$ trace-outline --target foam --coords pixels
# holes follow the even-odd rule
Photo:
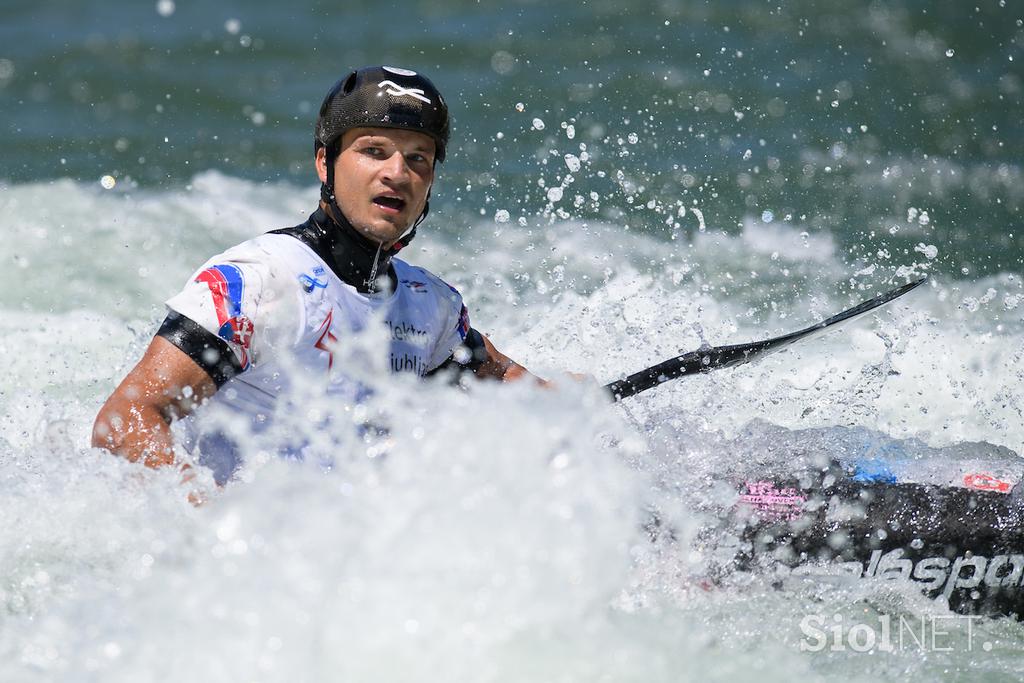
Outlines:
[[[177,189],[109,191],[60,180],[61,203],[48,206],[49,183],[6,188],[12,234],[1,250],[27,263],[0,276],[0,336],[4,359],[0,435],[0,571],[5,619],[0,632],[0,677],[4,680],[495,680],[679,680],[681,672],[698,671],[705,680],[734,680],[767,659],[777,663],[764,680],[866,675],[859,658],[804,659],[795,650],[799,618],[810,610],[853,615],[850,600],[885,601],[878,591],[857,586],[776,590],[766,583],[708,593],[696,586],[707,559],[689,545],[712,508],[736,495],[719,480],[735,460],[824,443],[853,450],[865,433],[917,439],[921,448],[948,447],[940,457],[969,459],[956,443],[976,440],[1024,451],[1020,366],[1024,317],[1019,273],[959,282],[942,276],[869,318],[744,368],[680,380],[611,406],[595,386],[564,381],[559,392],[481,384],[465,395],[442,385],[374,375],[379,400],[340,419],[321,443],[338,451],[331,470],[272,457],[273,441],[257,443],[241,479],[197,509],[186,504],[174,473],[148,473],[87,446],[94,412],[150,339],[166,300],[210,254],[248,236],[301,221],[316,197],[314,186],[262,185],[210,172]],[[403,257],[436,271],[464,292],[475,324],[513,357],[547,376],[574,369],[607,381],[701,345],[749,341],[796,329],[886,289],[896,263],[854,279],[833,239],[800,226],[747,222],[739,235],[709,229],[687,242],[622,230],[613,222],[564,221],[520,227],[473,219],[463,231],[424,229]],[[353,428],[369,410],[386,415],[394,433],[385,458],[371,458]],[[682,543],[651,544],[642,528],[653,507]],[[326,413],[337,410],[312,392],[302,405]],[[921,672],[912,652],[891,661]],[[41,235],[37,206],[47,206]]]

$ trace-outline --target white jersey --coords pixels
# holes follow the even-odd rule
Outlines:
[[[423,375],[445,362],[464,339],[469,329],[468,315],[459,293],[435,275],[397,259],[390,260],[398,283],[394,293],[367,296],[341,280],[309,246],[290,235],[270,233],[247,241],[209,260],[192,277],[182,292],[167,301],[167,306],[225,341],[234,355],[236,374],[225,382],[209,402],[247,419],[251,429],[264,430],[271,424],[279,397],[289,392],[293,366],[325,376],[328,393],[348,402],[358,400],[359,386],[336,364],[337,350],[347,337],[363,330],[370,321],[382,319],[390,332],[389,361],[392,371]],[[212,467],[218,480],[224,480],[238,464],[236,454],[215,451],[233,451],[222,436],[211,434],[200,444],[201,460]],[[194,422],[189,430],[196,436]]]

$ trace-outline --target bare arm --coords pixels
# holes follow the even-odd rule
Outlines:
[[[498,351],[486,335],[481,335],[486,353],[486,358],[475,371],[476,377],[498,379],[504,381],[514,381],[525,378],[531,378],[538,383],[544,386],[549,385],[547,381],[532,374],[524,367]]]
[[[92,437],[92,446],[106,449],[133,462],[141,461],[147,466],[156,468],[174,463],[173,444],[170,429],[171,420],[189,414],[199,402],[215,393],[217,388],[207,373],[186,354],[162,337],[155,337],[139,362],[128,374],[102,407],[95,421]]]

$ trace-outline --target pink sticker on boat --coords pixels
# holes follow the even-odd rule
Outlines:
[[[745,482],[744,488],[739,497],[740,502],[752,506],[760,517],[764,519],[781,520],[790,520],[799,517],[802,511],[806,498],[798,489],[791,487],[777,487],[773,482],[765,481]]]

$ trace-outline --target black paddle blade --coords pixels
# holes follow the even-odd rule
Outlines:
[[[807,328],[771,339],[743,344],[707,348],[689,352],[655,365],[622,379],[605,385],[616,401],[631,396],[670,380],[690,374],[737,366],[752,361],[779,350],[797,341],[856,318],[897,298],[916,288],[928,280],[926,276],[880,295]]]

